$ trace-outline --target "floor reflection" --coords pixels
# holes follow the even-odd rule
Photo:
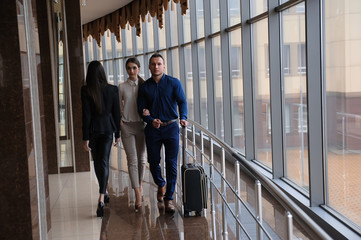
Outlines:
[[[175,202],[178,210],[173,214],[166,213],[164,210],[164,204],[156,201],[156,193],[157,189],[151,178],[147,170],[143,186],[144,196],[143,206],[139,212],[135,212],[134,203],[135,199],[133,189],[131,189],[128,173],[124,171],[111,170],[111,179],[109,179],[109,191],[111,198],[110,203],[106,205],[102,224],[100,238],[101,240],[130,239],[172,239],[176,240],[187,239],[211,239],[208,223],[206,217],[193,217],[183,218],[181,212],[182,208],[180,201]]]

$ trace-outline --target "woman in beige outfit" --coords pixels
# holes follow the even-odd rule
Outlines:
[[[134,189],[136,198],[135,203],[135,210],[138,211],[142,205],[142,197],[143,193],[142,186],[142,181],[144,176],[146,159],[145,154],[144,122],[137,112],[137,98],[139,86],[145,81],[142,78],[138,76],[140,69],[140,62],[135,58],[129,58],[126,62],[126,70],[129,76],[127,80],[119,85],[119,93],[121,117],[120,126],[121,124],[121,137],[126,154],[128,167],[132,188]]]

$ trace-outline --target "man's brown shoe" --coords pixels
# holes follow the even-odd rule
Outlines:
[[[161,201],[162,203],[163,199],[165,192],[166,188],[165,190],[165,184],[163,187],[159,187],[158,185],[157,198],[157,199],[160,203]]]
[[[175,212],[175,208],[173,204],[172,200],[165,200],[165,211],[169,213],[173,213]]]

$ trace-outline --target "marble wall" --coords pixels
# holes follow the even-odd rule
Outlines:
[[[17,8],[17,1],[0,1],[0,31],[4,34],[0,34],[0,131],[0,154],[1,158],[0,165],[1,172],[0,179],[0,188],[3,192],[0,196],[0,211],[3,215],[0,219],[0,226],[1,238],[6,239],[32,239],[32,222],[30,198],[31,198],[29,173],[31,168],[28,164],[33,152],[32,129],[27,123],[32,120],[28,103],[29,98],[29,86],[23,84],[23,77],[26,73],[22,74],[22,63],[20,53],[19,37],[22,31],[18,31]]]
[[[0,1],[0,30],[4,33],[0,35],[0,146],[0,155],[2,159],[0,163],[1,174],[0,185],[2,192],[0,196],[0,211],[3,215],[0,219],[0,227],[1,239],[39,239],[46,235],[50,227],[50,213],[47,157],[49,153],[56,152],[56,145],[48,147],[49,137],[53,136],[55,132],[46,121],[47,116],[54,123],[54,116],[44,103],[51,99],[51,107],[53,111],[53,103],[52,96],[43,95],[43,89],[49,89],[47,80],[51,82],[51,73],[47,73],[46,69],[50,67],[50,50],[46,45],[49,41],[46,4],[46,0],[27,0],[29,10],[27,14],[31,20],[27,26],[24,1]],[[40,53],[40,42],[45,45]],[[48,63],[42,67],[43,62]],[[52,132],[48,133],[47,128]]]
[[[54,100],[52,64],[52,44],[48,24],[48,9],[46,0],[16,0],[12,1],[0,1],[0,63],[0,170],[0,188],[2,192],[0,196],[0,212],[2,216],[0,220],[0,239],[42,239],[50,228],[50,210],[48,176],[48,168],[51,173],[58,173],[57,156],[57,141],[54,108]],[[76,171],[90,171],[89,155],[82,148],[80,89],[84,81],[84,73],[79,1],[66,0],[68,46],[70,79],[71,84],[73,121]],[[29,10],[28,14],[30,22],[26,18],[24,1],[28,2]]]

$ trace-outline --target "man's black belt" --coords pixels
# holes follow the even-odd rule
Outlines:
[[[164,127],[171,124],[176,121],[178,120],[176,119],[172,119],[174,120],[171,120],[167,122],[163,122],[159,125],[162,127]]]

